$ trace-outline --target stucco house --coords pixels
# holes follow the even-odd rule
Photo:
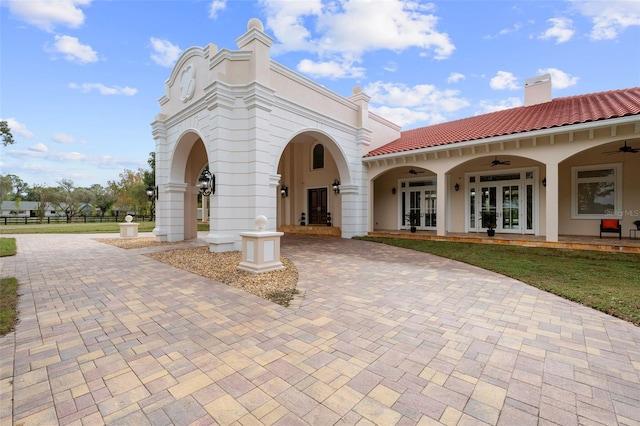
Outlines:
[[[157,217],[156,238],[160,241],[177,241],[197,237],[197,200],[199,176],[206,165],[215,177],[214,193],[209,197],[210,231],[207,237],[211,251],[239,250],[241,242],[240,232],[254,229],[254,217],[264,214],[269,220],[269,229],[293,230],[302,225],[330,228],[345,239],[377,230],[408,229],[410,215],[417,217],[416,228],[444,236],[450,233],[480,233],[487,229],[486,211],[496,216],[495,232],[543,236],[548,242],[558,241],[559,235],[598,235],[600,218],[619,218],[626,232],[640,216],[640,87],[555,99],[551,98],[551,81],[548,75],[528,79],[524,88],[524,106],[407,131],[368,110],[369,97],[357,87],[345,98],[273,61],[270,56],[271,40],[258,19],[251,19],[246,33],[236,39],[238,50],[219,49],[214,44],[185,50],[165,83],[165,92],[159,101],[161,109],[152,125],[156,148]]]

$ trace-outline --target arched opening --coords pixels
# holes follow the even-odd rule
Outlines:
[[[538,234],[540,230],[540,221],[544,215],[544,201],[540,195],[543,188],[544,164],[529,158],[504,154],[502,155],[484,156],[467,161],[449,170],[451,196],[449,202],[451,232],[463,232],[467,233],[484,232],[489,228],[495,229],[495,232],[509,234]]]
[[[338,188],[334,188],[334,182],[347,182],[349,178],[345,162],[337,145],[329,136],[316,131],[309,131],[298,134],[292,138],[282,152],[278,165],[277,172],[280,176],[277,201],[277,228],[290,233],[305,233],[334,234],[339,235],[342,223],[342,197]]]
[[[586,149],[569,156],[559,164],[559,181],[558,226],[564,235],[597,235],[600,220],[604,218],[619,218],[624,227],[634,227],[633,221],[640,219],[640,197],[632,196],[637,190],[640,179],[640,170],[638,166],[640,158],[640,139],[631,138],[618,140]]]
[[[435,230],[437,222],[437,176],[433,171],[416,166],[405,165],[401,167],[396,167],[382,173],[374,178],[373,216],[374,230],[390,230],[409,229],[413,226],[419,230]]]
[[[180,196],[176,194],[171,201],[175,204],[176,200],[182,208],[171,209],[173,215],[168,226],[176,228],[173,233],[182,234],[182,238],[169,240],[174,241],[182,239],[187,240],[197,238],[198,234],[198,211],[199,199],[198,182],[201,173],[208,163],[207,151],[201,138],[195,132],[188,132],[182,136],[177,145],[172,160],[171,167],[170,186],[183,188],[182,203],[180,203]],[[201,215],[209,215],[204,210]]]

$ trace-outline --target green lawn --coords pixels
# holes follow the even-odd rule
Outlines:
[[[485,245],[457,242],[450,242],[362,237],[363,240],[372,241],[429,253],[470,264],[508,276],[538,288],[604,312],[640,326],[640,255],[559,249],[535,248],[495,245]]]
[[[119,224],[114,222],[106,222],[98,223],[76,223],[68,224],[64,223],[54,224],[22,224],[0,225],[0,234],[49,234],[72,233],[119,233],[120,229]],[[155,226],[155,222],[140,222],[138,228],[139,232],[151,232]]]
[[[16,244],[16,242],[14,238],[0,238],[0,257],[11,256],[15,255],[17,251]]]
[[[17,314],[16,310],[18,294],[17,292],[18,286],[18,282],[16,278],[11,277],[0,279],[0,337],[13,330],[16,322]],[[17,253],[16,242],[14,238],[0,238],[0,257],[13,256]]]
[[[3,336],[13,330],[16,322],[17,314],[16,310],[18,295],[17,291],[18,287],[18,282],[16,278],[12,277],[8,278],[4,278],[0,279],[0,336]]]

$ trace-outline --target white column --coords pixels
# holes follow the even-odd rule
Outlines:
[[[208,197],[204,196],[201,197],[202,201],[202,223],[208,223],[209,221],[209,216],[208,201],[207,203]]]
[[[558,187],[559,182],[558,163],[546,163],[546,210],[545,214],[546,222],[546,241],[553,242],[557,242],[559,229],[558,220],[559,213],[558,209],[559,201],[559,191]]]
[[[448,196],[447,191],[447,174],[443,172],[439,172],[437,175],[437,216],[436,231],[438,236],[446,236],[447,232],[446,229],[447,217],[447,200]]]

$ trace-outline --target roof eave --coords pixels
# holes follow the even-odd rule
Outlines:
[[[555,134],[589,130],[597,128],[608,127],[627,124],[637,122],[635,133],[640,133],[640,114],[633,115],[574,124],[570,124],[562,126],[498,136],[468,141],[458,142],[398,152],[367,157],[363,157],[364,163],[390,159],[399,158],[409,156],[416,156],[427,153],[441,152],[453,149],[458,149],[475,146],[481,146],[510,141],[517,139],[543,137]]]

